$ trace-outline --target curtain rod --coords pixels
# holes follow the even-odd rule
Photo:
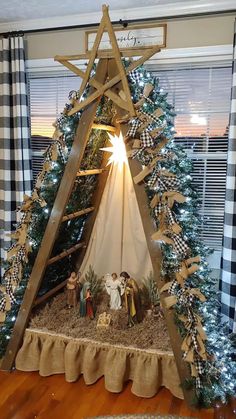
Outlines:
[[[129,24],[138,23],[146,23],[157,22],[165,20],[177,19],[202,17],[220,15],[227,15],[236,13],[236,9],[233,10],[210,12],[199,13],[193,14],[180,15],[176,16],[175,15],[171,16],[165,16],[158,18],[142,18],[131,20],[125,20],[121,19],[118,21],[112,21],[111,23],[114,25],[122,25],[125,29]],[[97,27],[99,26],[99,23],[90,23],[88,24],[74,25],[59,27],[53,27],[37,29],[22,30],[16,31],[12,31],[0,33],[0,36],[4,37],[9,36],[19,36],[25,34],[41,33],[46,32],[60,31],[74,29],[79,29]]]

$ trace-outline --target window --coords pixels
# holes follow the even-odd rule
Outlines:
[[[159,79],[160,86],[168,95],[169,102],[173,104],[176,113],[175,122],[175,141],[183,146],[188,156],[193,162],[193,183],[198,189],[201,199],[202,238],[208,246],[216,250],[220,250],[222,245],[224,210],[227,159],[228,129],[230,106],[231,76],[231,62],[227,63],[212,63],[208,66],[199,64],[189,65],[179,65],[163,67],[156,71],[151,69]],[[156,63],[155,68],[159,67]]]
[[[195,64],[178,64],[165,66],[157,62],[147,67],[160,79],[160,85],[163,90],[168,93],[168,101],[174,105],[176,114],[175,121],[176,132],[175,137],[176,142],[183,145],[188,155],[193,160],[194,170],[192,174],[193,182],[198,188],[202,200],[201,215],[203,231],[202,237],[206,244],[217,250],[221,249],[223,230],[224,204],[226,176],[227,150],[227,130],[230,106],[231,70],[231,62],[210,62],[209,65]],[[29,82],[31,113],[31,126],[33,157],[33,168],[34,178],[41,168],[43,160],[42,154],[48,144],[54,130],[52,123],[63,109],[65,103],[68,99],[69,91],[78,89],[80,80],[70,72],[64,71],[54,71],[46,72],[40,71],[29,74]]]
[[[63,110],[66,102],[68,102],[68,95],[71,90],[78,90],[80,83],[80,79],[67,71],[59,72],[43,72],[29,73],[28,84],[30,101],[31,139],[31,143],[33,154],[32,165],[34,182],[38,172],[41,170],[43,162],[43,154],[48,145],[50,144],[53,133],[55,129],[53,123]]]

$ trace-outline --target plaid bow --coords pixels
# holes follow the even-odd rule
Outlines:
[[[155,144],[154,143],[152,136],[149,133],[147,129],[145,129],[145,131],[144,129],[140,135],[141,145],[143,148],[147,147],[151,147]]]
[[[176,177],[172,176],[166,177],[168,176],[161,176],[157,181],[157,187],[161,192],[165,192],[171,190],[177,190],[179,186],[179,181]]]

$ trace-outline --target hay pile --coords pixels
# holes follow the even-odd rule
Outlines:
[[[127,347],[131,346],[143,349],[154,349],[166,351],[170,351],[171,348],[167,330],[163,319],[158,316],[150,315],[146,314],[142,323],[138,324],[131,328],[127,328],[127,314],[125,308],[115,311],[109,309],[108,304],[109,300],[107,294],[103,295],[101,300],[97,308],[95,319],[91,320],[87,317],[82,319],[79,314],[79,303],[76,308],[68,309],[66,305],[66,295],[63,293],[58,295],[43,307],[35,310],[30,321],[30,327],[40,329],[46,331],[51,331],[69,336],[75,338],[88,338],[100,342],[104,342],[114,344],[119,344]],[[96,328],[97,320],[99,315],[105,311],[111,314],[112,318],[112,325],[107,329],[103,330]]]

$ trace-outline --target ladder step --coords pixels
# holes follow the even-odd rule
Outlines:
[[[63,215],[62,222],[70,220],[81,216],[89,213],[93,211],[94,209],[94,207],[91,207],[84,209],[64,216]]]
[[[77,176],[79,177],[93,175],[100,174],[106,169],[93,169],[89,170],[81,170],[77,172]]]
[[[116,127],[111,126],[102,124],[95,124],[95,122],[92,126],[92,129],[98,129],[112,132],[116,132]]]
[[[50,265],[61,259],[62,259],[67,256],[71,254],[77,250],[78,249],[84,247],[85,243],[84,242],[80,242],[82,243],[79,243],[69,249],[65,251],[64,251],[58,255],[48,260],[47,265]]]
[[[34,303],[34,307],[44,302],[49,298],[55,294],[60,290],[65,287],[67,283],[67,279],[61,283],[43,295],[37,298],[35,302]]]

